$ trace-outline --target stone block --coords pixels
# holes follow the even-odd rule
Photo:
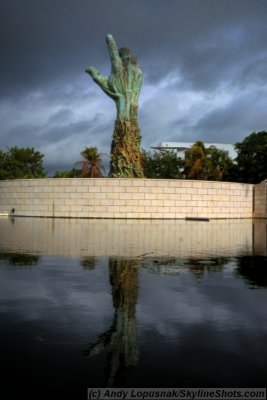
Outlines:
[[[151,187],[150,191],[152,192],[150,193],[162,193],[162,187]]]
[[[151,206],[152,204],[152,200],[143,199],[139,199],[141,200],[138,200],[138,205],[140,206],[144,206],[142,207],[147,206]]]
[[[133,212],[140,213],[144,212],[144,210],[143,206],[133,206],[132,209]]]
[[[143,187],[145,186],[145,182],[147,182],[143,179],[133,179],[132,182],[132,186],[135,187]]]
[[[139,219],[139,213],[137,212],[126,212],[126,218]]]
[[[119,181],[119,185],[121,186],[130,187],[132,186],[132,180],[130,179],[120,179]]]
[[[160,212],[151,212],[151,218],[154,219],[162,219],[164,218],[164,214]]]
[[[77,188],[77,192],[80,193],[80,192],[84,193],[88,192],[88,186],[82,185],[78,186],[76,186]]]
[[[129,206],[136,206],[139,201],[141,202],[144,200],[139,200],[137,201],[136,199],[132,200],[134,199],[129,199],[124,201],[126,202],[125,204]]]
[[[118,219],[122,218],[122,219],[126,218],[127,214],[128,213],[124,212],[118,211],[120,212],[114,212],[113,214],[113,218],[120,218]]]
[[[113,186],[113,189],[114,193],[125,193],[126,189],[126,187],[124,186]]]
[[[132,193],[132,199],[134,200],[138,200],[145,199],[145,194],[143,193],[137,192],[139,193]]]
[[[132,212],[133,207],[129,205],[125,205],[127,206],[122,206],[121,209],[121,211],[126,213],[131,212]]]
[[[114,200],[112,199],[101,199],[100,202],[101,205],[108,206],[113,206],[114,204]]]
[[[94,185],[97,186],[105,187],[108,186],[108,178],[93,178],[94,180]]]
[[[173,181],[165,179],[161,179],[163,180],[157,180],[157,186],[162,188],[166,188],[166,189],[170,187],[171,186],[171,182],[173,182]],[[176,180],[175,182],[174,180],[175,184],[177,184]]]
[[[125,206],[127,204],[125,199],[113,199],[113,202],[114,206]]]
[[[106,196],[107,199],[117,199],[118,197],[118,193],[112,193],[114,192],[110,193],[107,193]],[[123,193],[119,193],[119,195],[125,194]]]
[[[139,218],[144,219],[150,219],[151,217],[151,213],[139,212]]]
[[[129,187],[125,187],[126,194],[127,193],[139,193],[138,188],[139,187],[127,186]]]
[[[72,193],[77,192],[77,187],[72,185],[68,185],[64,186],[64,191],[67,193]],[[44,188],[45,190],[45,187]]]
[[[127,200],[128,199],[132,199],[132,193],[119,193],[119,199],[123,199]]]

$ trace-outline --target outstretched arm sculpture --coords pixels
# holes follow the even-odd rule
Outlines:
[[[141,163],[140,146],[141,139],[137,113],[138,109],[138,100],[143,78],[142,71],[135,57],[128,48],[122,48],[118,49],[112,35],[108,34],[106,39],[111,61],[111,73],[109,77],[103,77],[93,66],[85,70],[107,95],[115,101],[117,110],[117,117],[115,123],[112,143],[111,146],[110,177],[122,178],[129,177],[143,177],[143,171]]]

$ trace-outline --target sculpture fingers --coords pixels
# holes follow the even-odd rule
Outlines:
[[[93,79],[100,87],[106,94],[112,98],[116,98],[117,97],[115,92],[109,87],[108,78],[104,76],[98,71],[93,67],[91,67],[85,70]]]
[[[87,73],[94,79],[94,77],[98,77],[96,76],[100,75],[100,72],[95,69],[94,67],[89,67],[91,68],[88,68],[84,71]]]
[[[91,67],[85,70],[93,79],[96,83],[102,87],[104,84],[104,87],[107,83],[107,78],[101,75],[101,73],[93,67]]]
[[[119,71],[122,67],[121,58],[120,58],[117,46],[113,37],[111,34],[108,34],[106,38],[106,40],[109,52],[112,68],[113,72],[115,72]]]

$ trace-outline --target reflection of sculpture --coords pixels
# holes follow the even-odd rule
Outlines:
[[[106,37],[112,68],[109,78],[102,76],[93,66],[85,70],[101,88],[105,93],[115,101],[117,109],[117,118],[116,118],[111,149],[110,177],[143,177],[143,172],[141,164],[140,149],[140,143],[141,139],[137,116],[138,104],[138,100],[143,77],[141,69],[135,57],[128,48],[122,48],[118,49],[111,34]]]
[[[125,260],[114,260],[110,259],[110,281],[112,288],[113,305],[115,309],[114,317],[111,327],[107,331],[100,335],[96,343],[92,345],[84,353],[84,355],[94,355],[105,349],[108,353],[109,358],[108,373],[108,386],[113,386],[117,384],[121,384],[127,367],[135,366],[137,363],[138,355],[136,329],[135,306],[137,301],[138,285],[138,270],[133,261]]]

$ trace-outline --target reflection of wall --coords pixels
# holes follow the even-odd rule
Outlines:
[[[44,179],[0,181],[0,212],[9,212],[14,207],[16,215],[33,216],[100,218],[167,218],[172,219],[190,217],[226,218],[252,218],[253,185],[236,183],[186,180],[128,179],[109,179],[105,178],[97,179],[76,178],[70,179]]]
[[[262,219],[260,220],[255,220],[253,223],[253,249],[256,254],[261,255],[267,255],[267,221],[266,219]]]
[[[254,210],[253,217],[256,218],[267,218],[267,180],[266,180],[261,183],[257,185],[255,185],[254,190]]]
[[[24,218],[14,218],[13,223],[11,219],[0,219],[0,245],[2,249],[17,251],[46,253],[83,258],[89,256],[124,256],[136,257],[148,253],[154,256],[199,257],[224,256],[233,256],[251,252],[253,246],[252,237],[252,223],[254,223],[254,248],[259,237],[263,240],[263,233],[257,234],[258,229],[262,230],[259,220],[214,220],[207,222],[202,222],[179,220],[106,220],[68,219]]]

